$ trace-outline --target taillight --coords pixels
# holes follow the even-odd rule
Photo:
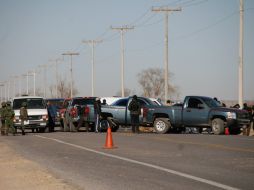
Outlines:
[[[90,111],[90,109],[87,105],[84,110],[84,115],[85,117],[88,116],[88,115]]]
[[[148,112],[148,108],[144,107],[143,108],[143,118],[147,117]]]
[[[77,115],[77,108],[72,108],[70,112],[70,114],[73,118],[74,117]]]

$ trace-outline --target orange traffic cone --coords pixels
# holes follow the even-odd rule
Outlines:
[[[111,127],[108,127],[107,132],[106,141],[104,147],[106,149],[110,149],[115,148],[117,147],[114,147],[112,135],[111,131]]]
[[[225,135],[230,135],[229,130],[229,128],[227,126],[225,129],[225,133],[224,131]]]

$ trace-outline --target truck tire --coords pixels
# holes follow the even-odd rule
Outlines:
[[[107,119],[101,119],[99,127],[99,131],[102,132],[106,132],[108,127],[109,127],[109,123]]]
[[[216,135],[224,134],[224,122],[223,120],[219,118],[216,118],[212,120],[212,132]]]
[[[155,129],[156,133],[160,134],[164,134],[167,133],[170,128],[170,124],[167,118],[156,118],[153,125],[154,127],[154,131]]]

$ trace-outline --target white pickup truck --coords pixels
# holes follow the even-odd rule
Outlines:
[[[28,120],[24,122],[25,126],[25,129],[32,129],[32,131],[36,130],[38,132],[46,132],[49,130],[48,125],[48,113],[45,101],[43,97],[35,96],[20,96],[22,97],[17,97],[13,98],[12,102],[12,106],[15,113],[14,124],[15,128],[20,128],[21,122],[20,117],[19,119],[20,113],[20,109],[23,102],[26,102],[27,106],[28,116]]]

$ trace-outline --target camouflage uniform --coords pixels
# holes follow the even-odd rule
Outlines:
[[[1,125],[1,135],[5,135],[5,117],[6,107],[6,103],[4,102],[2,102],[2,108],[1,106],[0,111]]]
[[[9,131],[10,127],[13,135],[17,134],[16,133],[16,130],[13,124],[13,121],[15,114],[11,106],[11,103],[9,102],[7,102],[6,110],[5,119],[6,117],[5,124],[5,134],[8,135]]]
[[[27,108],[27,104],[24,102],[23,101],[22,106],[20,109],[20,115],[21,125],[22,135],[25,135],[25,129],[24,120],[25,122],[28,118]]]

